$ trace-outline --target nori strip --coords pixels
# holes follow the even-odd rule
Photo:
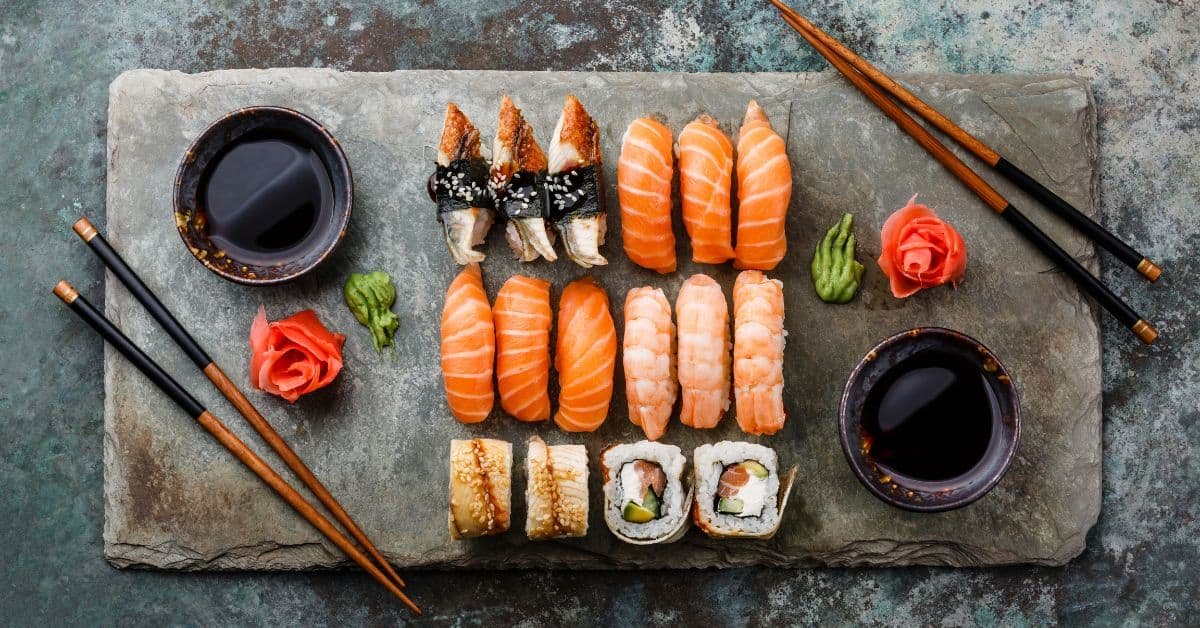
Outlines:
[[[546,215],[556,224],[560,225],[572,219],[596,215],[603,211],[603,207],[598,179],[598,169],[594,164],[547,176],[545,188]]]
[[[503,214],[509,218],[523,218],[546,217],[547,207],[544,201],[545,194],[544,190],[546,175],[540,172],[522,171],[516,171],[506,185],[494,190],[497,208],[502,210]]]
[[[431,196],[437,204],[438,218],[449,212],[475,207],[490,208],[494,207],[494,200],[488,187],[489,168],[486,160],[481,159],[454,159],[449,166],[437,165],[429,187]]]

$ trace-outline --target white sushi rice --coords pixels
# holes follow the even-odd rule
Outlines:
[[[693,457],[696,497],[697,523],[712,536],[770,537],[778,527],[781,515],[778,500],[780,481],[777,456],[774,450],[765,446],[751,443],[727,441],[723,441],[713,444],[705,444],[695,449]],[[761,517],[744,517],[716,512],[715,505],[720,477],[726,467],[747,460],[757,461],[768,470],[765,499]]]
[[[602,452],[601,461],[604,472],[605,521],[612,532],[619,537],[648,542],[671,542],[683,535],[676,534],[686,527],[689,521],[688,516],[690,505],[685,498],[690,497],[683,475],[686,460],[678,446],[644,440],[636,443],[615,445]],[[621,470],[624,465],[638,460],[652,462],[660,466],[666,478],[664,493],[661,500],[662,516],[646,523],[628,522],[622,516],[624,491],[621,482]]]

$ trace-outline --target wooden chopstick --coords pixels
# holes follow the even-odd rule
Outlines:
[[[239,460],[279,495],[300,515],[406,605],[414,614],[421,614],[420,608],[364,554],[309,502],[172,378],[68,283],[62,280],[52,290],[56,295],[214,437]]]
[[[73,229],[148,311],[213,384],[232,404],[275,453],[284,461],[287,466],[330,512],[334,517],[366,551],[388,577],[400,587],[407,586],[385,558],[339,503],[286,442],[194,339],[103,237],[86,217],[82,217],[73,224]]]
[[[1155,329],[1047,235],[1031,222],[1001,195],[902,109],[867,78],[829,48],[813,34],[802,28],[791,16],[793,12],[777,0],[769,0],[781,10],[785,20],[858,89],[901,128],[991,208],[1002,216],[1023,236],[1060,267],[1083,289],[1147,344],[1153,343],[1159,334]]]
[[[802,34],[806,31],[872,81],[931,124],[949,136],[967,150],[1106,249],[1126,265],[1134,269],[1151,282],[1157,281],[1162,272],[1161,267],[1040,183],[995,150],[959,126],[864,59],[779,0],[769,1],[786,16],[792,19],[788,22]]]

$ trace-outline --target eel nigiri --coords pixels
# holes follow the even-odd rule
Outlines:
[[[771,270],[781,261],[786,252],[785,220],[792,189],[791,169],[784,140],[774,132],[763,109],[753,99],[749,104],[739,135],[736,166],[738,182],[738,216],[735,267],[741,269]]]
[[[454,103],[448,103],[443,130],[436,158],[436,169],[429,182],[429,193],[437,205],[438,219],[443,225],[444,235],[451,255],[458,264],[483,262],[485,255],[472,248],[482,244],[494,220],[493,201],[488,186],[488,163],[482,156],[480,135],[477,129]]]
[[[615,327],[609,311],[609,301],[605,291],[588,276],[567,285],[560,298],[557,328],[555,367],[559,375],[560,390],[557,411],[553,419],[559,427],[568,432],[588,432],[596,430],[604,421],[607,416],[613,389],[613,379],[617,347]]]
[[[568,95],[553,135],[549,150],[548,176],[546,186],[549,216],[562,237],[567,255],[572,261],[585,268],[609,263],[599,252],[599,248],[604,242],[607,225],[601,177],[601,151],[598,126],[575,96]]]
[[[639,118],[632,122],[625,133],[618,165],[618,195],[621,214],[621,228],[624,250],[632,262],[663,274],[676,271],[675,239],[671,219],[671,187],[674,169],[671,130],[653,118]]]
[[[733,383],[736,405],[736,418],[741,429],[748,434],[771,435],[783,428],[786,417],[782,398],[783,382],[783,357],[785,341],[783,286],[779,280],[767,278],[758,270],[747,270],[739,274],[733,288],[734,320]]]
[[[675,307],[678,339],[678,375],[682,402],[680,420],[685,425],[696,428],[711,428],[717,425],[730,405],[730,338],[728,305],[720,286],[708,275],[696,274],[685,281],[678,294]]]
[[[683,128],[677,140],[683,220],[692,245],[692,260],[701,263],[722,263],[736,256],[732,245],[730,191],[733,169],[733,147],[731,141],[721,130],[718,123],[710,116],[702,115]]]
[[[550,361],[550,331],[552,320],[550,301],[550,282],[515,274],[503,284],[496,297],[493,309],[496,344],[496,379],[502,407],[508,414],[521,421],[541,421],[549,419],[551,410],[548,390]]]
[[[490,184],[497,211],[508,219],[505,231],[506,239],[520,261],[527,262],[535,260],[540,256],[549,261],[557,260],[547,223],[543,197],[547,166],[547,158],[534,136],[532,128],[509,97],[502,96],[497,133],[493,146],[493,159],[490,176]]]
[[[441,319],[441,364],[448,405],[456,419],[464,423],[476,423],[485,420],[492,409],[494,401],[493,384],[493,361],[495,354],[495,339],[492,315],[482,281],[481,271],[477,263],[469,263],[453,281],[447,291]]]
[[[640,287],[628,291],[624,307],[624,331],[622,352],[629,417],[634,424],[642,427],[647,439],[656,440],[665,433],[677,396],[678,385],[675,364],[675,333],[670,304],[660,288]]]

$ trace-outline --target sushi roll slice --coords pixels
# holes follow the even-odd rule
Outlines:
[[[769,539],[778,531],[797,471],[796,466],[780,474],[775,450],[761,445],[742,442],[722,441],[715,444],[706,444],[695,449],[693,458],[696,496],[693,506],[693,518],[697,527],[713,538],[748,538]]]
[[[588,529],[588,465],[586,448],[582,445],[569,445],[547,446],[541,438],[535,436],[530,439],[526,463],[528,484],[526,492],[527,508],[526,532],[529,539],[536,540],[586,536]]]
[[[607,260],[599,252],[599,247],[604,244],[607,225],[601,177],[601,151],[598,126],[575,96],[568,95],[552,137],[549,149],[546,189],[549,217],[561,235],[567,255],[574,262],[584,268],[608,264]]]
[[[512,446],[509,442],[493,439],[456,440],[451,440],[450,469],[449,530],[451,539],[460,540],[503,533],[509,529],[511,514],[511,482]]]
[[[557,256],[553,246],[553,232],[549,227],[544,199],[544,188],[547,171],[547,157],[536,140],[531,126],[508,96],[502,96],[498,128],[493,147],[493,161],[490,174],[490,184],[497,211],[508,220],[505,230],[506,239],[519,260],[525,262],[536,260],[540,256],[549,261],[555,261]]]
[[[448,103],[443,130],[436,157],[435,171],[429,181],[428,191],[437,206],[437,220],[443,224],[444,236],[451,256],[460,265],[482,262],[486,256],[473,248],[483,243],[494,220],[493,201],[488,185],[489,165],[482,155],[482,148],[479,131],[454,103]]]
[[[671,543],[683,537],[690,523],[689,508],[693,494],[683,474],[686,461],[679,447],[645,440],[631,444],[621,444],[610,447],[601,454],[601,467],[604,479],[605,522],[615,536],[625,542],[637,545]]]

